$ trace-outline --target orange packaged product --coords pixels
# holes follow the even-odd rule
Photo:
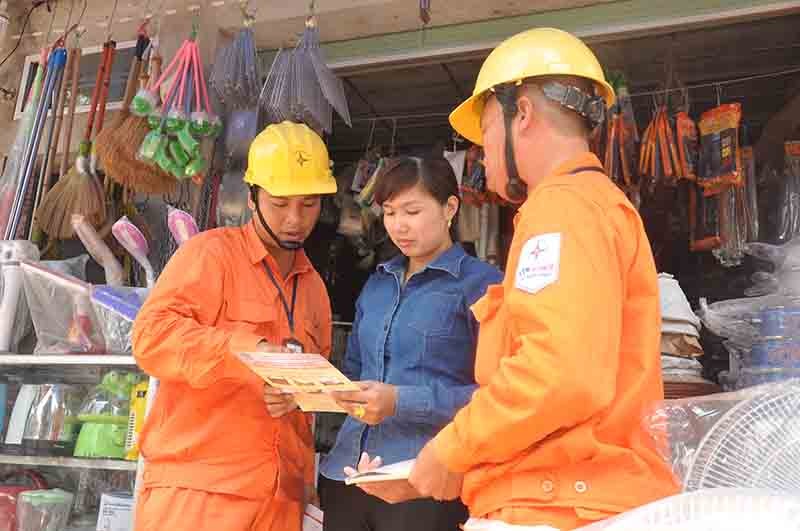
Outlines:
[[[684,112],[679,112],[676,117],[676,125],[678,152],[681,169],[681,177],[691,181],[697,181],[698,148],[698,136],[697,127],[693,120]]]
[[[742,180],[741,157],[739,142],[739,131],[742,113],[740,104],[734,103],[719,106],[704,113],[698,125],[700,134],[700,142],[701,146],[700,159],[699,184],[708,192],[708,188],[717,190],[724,184],[741,185]]]

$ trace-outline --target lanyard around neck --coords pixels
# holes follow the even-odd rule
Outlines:
[[[263,264],[268,277],[277,291],[280,300],[287,316],[290,332],[294,335],[294,315],[296,300],[299,275],[296,274],[294,278],[292,293],[291,305],[290,307],[281,287],[279,285],[274,275],[266,261],[263,262]]]

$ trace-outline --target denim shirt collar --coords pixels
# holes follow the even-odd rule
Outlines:
[[[467,255],[462,246],[458,243],[454,243],[448,250],[443,253],[432,262],[426,265],[422,271],[429,269],[433,269],[443,271],[448,273],[457,279],[461,276],[461,264]],[[405,272],[408,258],[401,254],[399,254],[390,260],[378,266],[378,271],[395,275],[396,276],[401,275]]]

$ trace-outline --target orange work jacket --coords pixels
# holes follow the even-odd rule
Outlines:
[[[289,500],[302,500],[304,484],[313,483],[314,467],[311,416],[297,411],[279,419],[270,418],[263,397],[264,382],[236,359],[235,352],[252,351],[262,339],[277,345],[291,336],[303,343],[306,352],[329,355],[331,344],[331,310],[326,288],[303,251],[298,251],[292,271],[284,278],[250,223],[245,227],[217,229],[199,234],[183,245],[169,262],[136,319],[133,332],[133,348],[136,361],[145,372],[161,380],[154,404],[141,433],[140,445],[147,464],[144,475],[144,487],[179,487],[257,499],[271,498],[275,493]],[[269,266],[290,304],[295,276],[298,282],[294,314],[295,330],[291,335],[288,320],[277,291],[263,267]]]
[[[629,509],[678,492],[672,475],[649,441],[640,420],[644,407],[664,397],[659,348],[660,318],[656,268],[640,216],[621,191],[601,171],[602,166],[596,157],[588,152],[555,171],[530,192],[515,221],[515,231],[503,284],[492,286],[473,308],[480,327],[476,358],[476,376],[479,386],[471,401],[435,439],[435,452],[452,471],[466,472],[462,496],[474,518],[519,506],[522,519],[511,524],[548,523],[548,509],[557,514],[564,508],[575,508],[576,520],[593,520]]]

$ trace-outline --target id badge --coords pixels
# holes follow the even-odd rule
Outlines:
[[[303,353],[304,349],[303,344],[298,341],[297,339],[293,338],[289,338],[283,341],[283,346],[291,352],[296,353]]]

